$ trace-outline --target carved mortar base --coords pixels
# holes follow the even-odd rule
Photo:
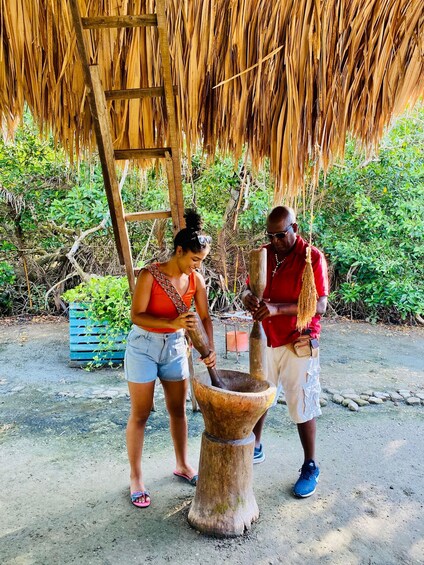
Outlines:
[[[205,430],[202,439],[198,481],[195,496],[188,515],[188,522],[200,532],[219,536],[235,536],[243,534],[260,515],[252,487],[254,438],[252,431],[255,424],[272,403],[276,392],[276,388],[266,381],[259,381],[244,373],[233,371],[219,371],[220,377],[225,384],[226,390],[211,386],[195,378],[193,382],[194,392],[205,422]]]

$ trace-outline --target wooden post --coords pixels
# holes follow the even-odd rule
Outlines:
[[[254,321],[250,337],[249,357],[250,369],[250,373],[252,377],[262,380],[266,380],[266,337],[261,322]],[[250,251],[249,285],[252,292],[259,300],[262,300],[264,290],[265,290],[267,279],[267,253],[265,248]]]
[[[198,482],[195,496],[188,515],[188,521],[195,528],[203,533],[221,536],[234,536],[243,534],[259,516],[259,511],[252,488],[254,437],[252,430],[257,421],[272,403],[277,389],[267,382],[260,381],[240,372],[222,370],[219,375],[225,386],[225,390],[213,387],[195,378],[193,384],[196,397],[205,422],[205,429],[202,440]]]

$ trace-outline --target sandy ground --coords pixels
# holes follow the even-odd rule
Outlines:
[[[270,412],[264,435],[266,462],[254,467],[254,488],[261,515],[250,531],[238,538],[219,539],[199,534],[188,525],[187,514],[194,490],[172,476],[174,462],[161,387],[156,392],[156,410],[149,421],[144,458],[145,475],[152,497],[152,507],[141,511],[131,506],[128,499],[128,473],[124,433],[129,406],[122,369],[107,369],[92,373],[68,367],[68,327],[66,321],[33,322],[0,325],[0,461],[0,563],[9,565],[173,563],[190,565],[200,563],[267,564],[424,564],[424,406],[386,403],[352,412],[330,401],[323,409],[318,428],[318,458],[322,473],[317,493],[307,500],[294,500],[290,491],[302,459],[295,426],[288,421],[286,406],[279,405]],[[326,321],[322,336],[322,382],[323,388],[388,391],[405,389],[424,393],[424,330]],[[203,419],[188,403],[190,452],[193,463],[198,460]],[[223,326],[216,324],[219,366],[243,370],[247,367],[248,353],[242,354],[238,364],[234,353],[224,359]]]

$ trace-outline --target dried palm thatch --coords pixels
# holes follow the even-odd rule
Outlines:
[[[188,154],[199,143],[212,155],[217,147],[240,156],[244,146],[256,167],[268,155],[276,182],[276,196],[295,195],[311,168],[326,170],[336,156],[342,156],[346,133],[350,132],[369,147],[377,142],[390,118],[424,93],[424,2],[419,0],[170,0],[167,5],[173,69],[178,87],[177,104],[180,123]],[[27,103],[41,126],[52,130],[70,154],[94,147],[90,115],[67,2],[62,0],[0,0],[0,114],[11,130]],[[92,62],[99,63],[104,89],[157,86],[161,83],[156,30],[142,28],[94,31],[87,34]],[[115,148],[148,147],[165,144],[166,118],[161,99],[110,102]],[[154,11],[154,0],[80,0],[81,14],[89,16],[148,13]]]

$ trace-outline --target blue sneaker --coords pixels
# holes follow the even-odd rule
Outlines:
[[[254,447],[254,451],[253,464],[257,464],[262,463],[265,459],[265,454],[262,447],[262,444],[260,444],[259,448]]]
[[[305,462],[300,470],[300,476],[294,486],[293,492],[296,497],[304,498],[311,496],[315,492],[319,478],[320,471],[313,460],[308,460],[310,461]]]

